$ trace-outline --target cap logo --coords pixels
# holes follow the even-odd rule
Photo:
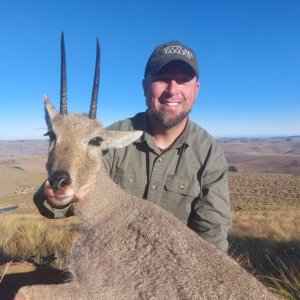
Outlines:
[[[172,45],[174,46],[168,46],[164,48],[163,49],[164,54],[177,54],[182,55],[190,59],[194,58],[193,57],[193,53],[185,48],[181,47],[183,46],[176,45]]]

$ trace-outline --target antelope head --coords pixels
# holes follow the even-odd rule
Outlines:
[[[89,114],[67,113],[66,65],[64,39],[64,35],[62,33],[61,42],[61,81],[60,104],[60,112],[57,111],[46,95],[44,100],[45,112],[45,117],[48,129],[47,135],[49,136],[49,149],[48,160],[46,165],[49,177],[46,183],[53,193],[53,197],[49,199],[55,206],[63,206],[69,204],[72,200],[78,189],[92,178],[103,168],[101,160],[102,151],[111,148],[118,148],[126,146],[141,136],[142,131],[109,131],[104,128],[96,116],[100,71],[100,51],[98,38],[96,48],[96,62],[92,95]]]

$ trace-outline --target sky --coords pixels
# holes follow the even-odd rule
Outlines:
[[[97,116],[105,126],[147,110],[141,84],[147,60],[155,46],[169,40],[178,40],[196,51],[200,74],[199,80],[201,87],[190,117],[215,137],[262,137],[300,135],[300,0],[229,0],[225,1],[203,0],[155,0],[151,1],[135,0],[130,1],[112,0],[108,1],[94,0],[54,0],[50,1],[34,0],[0,0],[0,139],[41,139],[46,130],[42,97],[47,94],[57,108],[59,104],[60,82],[60,35],[64,32],[66,48],[67,66],[68,112],[89,112],[95,61],[96,38],[99,38],[101,50],[101,75]]]

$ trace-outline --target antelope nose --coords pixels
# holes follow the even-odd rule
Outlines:
[[[48,180],[52,189],[55,191],[71,183],[71,179],[69,174],[67,171],[61,170],[56,170],[49,176]]]

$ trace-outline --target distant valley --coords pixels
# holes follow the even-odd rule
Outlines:
[[[222,138],[218,140],[219,143],[224,150],[228,165],[236,167],[239,172],[256,173],[270,173],[291,174],[300,176],[300,136],[292,136],[288,137],[260,138]],[[48,143],[46,140],[22,140],[10,141],[0,140],[0,164],[2,165],[14,161],[21,163],[22,157],[28,162],[29,157],[34,156],[39,156],[38,162],[46,159]]]
[[[300,136],[295,136],[291,137],[280,137],[263,139],[253,138],[254,139],[245,138],[220,140],[219,142],[223,149],[224,149],[225,155],[229,165],[233,165],[237,167],[238,171],[252,173],[274,173],[287,174],[300,175]]]

